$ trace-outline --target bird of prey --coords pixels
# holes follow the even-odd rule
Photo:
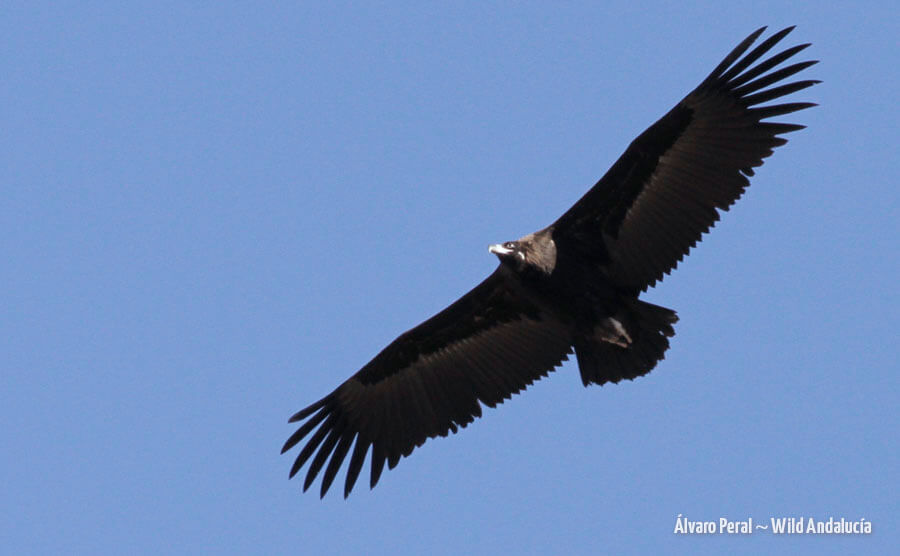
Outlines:
[[[780,136],[806,126],[763,120],[815,106],[809,102],[767,103],[816,84],[818,80],[783,81],[817,62],[805,61],[774,69],[810,44],[794,46],[763,59],[791,30],[793,26],[774,34],[749,50],[766,29],[760,28],[740,43],[693,91],[634,140],[606,174],[552,225],[518,239],[488,247],[500,259],[496,270],[472,290],[437,315],[401,335],[331,393],[293,415],[289,422],[302,424],[283,446],[282,454],[307,439],[290,470],[291,478],[312,458],[302,487],[307,490],[324,466],[320,495],[324,497],[349,452],[344,497],[350,493],[371,451],[370,488],[378,482],[386,462],[391,469],[429,438],[455,433],[482,415],[481,406],[494,407],[555,369],[574,351],[583,385],[613,383],[647,374],[665,356],[677,317],[673,310],[641,301],[638,296],[669,273],[733,203],[741,196],[758,166],[787,140]]]

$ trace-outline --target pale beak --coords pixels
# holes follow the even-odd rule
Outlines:
[[[489,246],[489,252],[499,256],[502,255],[508,255],[513,253],[513,249],[506,248],[501,244],[493,244]]]

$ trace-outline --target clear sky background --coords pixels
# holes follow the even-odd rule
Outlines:
[[[583,554],[639,552],[877,554],[897,549],[898,538],[898,216],[899,17],[896,2],[643,3],[630,1],[556,4],[328,4],[273,7],[247,3],[5,3],[0,12],[0,258],[0,450],[0,543],[12,553],[289,553]],[[448,305],[493,270],[498,261],[485,248],[546,226],[583,194],[637,135],[687,93],[747,34],[767,23],[772,31],[797,23],[786,44],[815,43],[803,56],[823,61],[802,75],[825,82],[793,97],[822,105],[783,119],[809,125],[765,163],[747,193],[677,271],[644,298],[677,310],[681,318],[665,362],[636,382],[584,389],[573,361],[453,437],[429,442],[368,490],[362,481],[346,502],[335,488],[323,501],[286,477],[294,455],[279,455],[292,413],[331,391],[397,335]],[[676,515],[701,520],[802,516],[869,519],[875,531],[868,537],[675,536]]]

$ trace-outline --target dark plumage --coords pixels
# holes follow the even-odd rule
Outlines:
[[[551,226],[515,241],[490,246],[501,262],[496,270],[479,285],[443,311],[399,337],[330,394],[292,416],[289,422],[304,422],[285,444],[282,453],[307,439],[290,472],[292,478],[312,457],[304,484],[305,491],[324,467],[321,496],[328,490],[346,456],[350,455],[343,495],[350,493],[371,450],[370,486],[376,485],[386,462],[390,469],[428,439],[457,431],[481,415],[481,404],[493,407],[554,369],[574,350],[584,385],[614,382],[647,374],[665,356],[677,317],[674,311],[638,300],[638,295],[670,272],[749,185],[747,177],[786,140],[780,136],[805,126],[761,121],[814,106],[807,102],[761,105],[813,85],[817,80],[796,81],[769,88],[815,63],[811,60],[770,71],[809,45],[796,46],[756,63],[793,28],[778,32],[744,55],[765,28],[742,41],[693,92],[633,141],[604,177]]]

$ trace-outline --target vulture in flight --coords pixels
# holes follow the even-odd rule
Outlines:
[[[783,81],[817,62],[805,61],[774,69],[810,44],[802,44],[765,57],[792,29],[777,32],[750,50],[765,28],[748,35],[690,94],[634,140],[606,174],[552,225],[513,241],[491,245],[488,250],[499,258],[499,266],[484,281],[440,313],[398,337],[334,391],[292,416],[289,422],[301,424],[285,443],[282,454],[305,441],[290,471],[291,478],[309,461],[303,487],[307,490],[324,467],[320,496],[327,492],[349,453],[343,496],[349,495],[370,452],[370,487],[375,487],[386,464],[391,469],[429,438],[457,432],[482,414],[481,404],[492,408],[557,368],[574,349],[583,385],[613,383],[647,374],[665,356],[677,317],[673,310],[639,300],[639,295],[667,275],[745,190],[756,167],[786,140],[781,136],[805,126],[767,120],[814,106],[811,102],[768,103],[816,84],[816,80]]]

